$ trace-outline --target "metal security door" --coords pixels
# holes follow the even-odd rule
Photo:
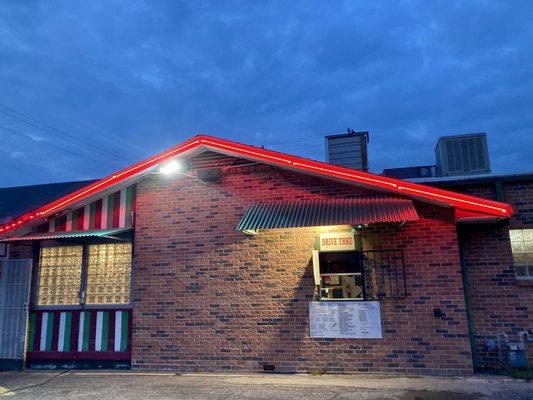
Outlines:
[[[17,260],[8,260],[0,262],[0,368],[9,369],[18,369],[22,368],[25,349],[26,323],[27,319],[32,260],[30,259],[21,259]]]

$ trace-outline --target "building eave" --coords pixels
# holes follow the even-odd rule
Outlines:
[[[388,192],[447,207],[453,207],[468,211],[484,213],[489,217],[498,218],[508,218],[512,213],[512,209],[508,204],[457,193],[433,187],[333,165],[318,161],[243,144],[215,137],[204,135],[198,135],[167,150],[132,165],[59,199],[18,217],[0,226],[0,235],[17,230],[28,224],[34,224],[37,219],[41,221],[60,212],[64,209],[85,202],[106,190],[110,190],[126,182],[132,182],[153,171],[162,163],[172,158],[177,157],[189,158],[205,151],[213,151],[258,162],[264,163],[299,172],[314,175],[376,190]]]

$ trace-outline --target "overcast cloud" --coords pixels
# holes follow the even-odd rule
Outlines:
[[[434,147],[439,136],[447,134],[488,132],[492,166],[495,173],[533,172],[533,2],[529,1],[360,1],[212,1],[91,1],[4,1],[0,3],[0,186],[18,185],[100,177],[201,132],[308,157],[324,160],[324,135],[343,132],[348,128],[370,131],[369,155],[371,171],[380,172],[383,168],[434,163]]]

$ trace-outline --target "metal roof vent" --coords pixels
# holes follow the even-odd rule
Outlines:
[[[487,135],[484,133],[471,134],[448,136],[440,137],[435,149],[437,172],[437,176],[453,176],[487,174],[491,173],[487,142]]]
[[[331,164],[364,171],[368,171],[367,144],[369,140],[369,136],[368,132],[355,132],[354,130],[348,129],[347,133],[343,134],[330,135],[325,137],[326,153],[326,161]]]

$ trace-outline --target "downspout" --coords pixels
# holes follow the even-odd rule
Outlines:
[[[460,260],[462,281],[465,301],[466,315],[467,319],[468,331],[471,351],[472,363],[474,370],[478,369],[479,367],[478,361],[474,327],[472,312],[472,297],[470,291],[469,280],[467,272],[467,266],[463,246],[461,240],[461,236],[458,230],[457,234]]]

